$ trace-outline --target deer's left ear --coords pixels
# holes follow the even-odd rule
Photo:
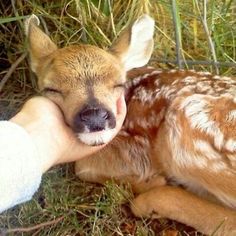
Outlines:
[[[154,25],[154,21],[149,15],[144,15],[135,21],[133,25],[129,28],[123,31],[116,41],[114,42],[109,51],[120,59],[124,65],[126,71],[127,71],[133,68],[141,67],[148,63],[152,53],[153,49],[153,43]]]
[[[29,49],[31,61],[31,70],[37,74],[38,68],[40,68],[45,61],[45,58],[55,51],[57,47],[47,35],[38,27],[40,23],[40,22],[37,16],[33,14],[25,21],[25,33],[28,39],[29,43]]]

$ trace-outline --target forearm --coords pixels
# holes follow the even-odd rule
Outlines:
[[[36,147],[33,142],[29,134],[21,127],[11,122],[1,121],[0,124],[0,213],[5,210],[15,205],[29,200],[38,188],[40,183],[42,174],[42,170],[39,156]]]

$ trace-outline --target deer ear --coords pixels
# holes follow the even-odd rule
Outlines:
[[[36,15],[32,14],[25,22],[25,32],[28,39],[29,45],[29,50],[31,61],[31,70],[37,73],[37,70],[46,57],[56,50],[58,48],[57,47],[51,40],[38,26],[40,23],[39,19]]]
[[[123,31],[116,41],[113,44],[110,49],[110,52],[116,56],[121,60],[124,65],[126,71],[130,70],[130,69],[139,67],[143,66],[148,63],[152,53],[153,49],[153,43],[154,25],[154,21],[151,17],[147,15],[143,15],[137,20],[134,23],[131,27]]]

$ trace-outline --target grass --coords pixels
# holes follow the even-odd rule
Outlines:
[[[103,236],[118,235],[138,235],[142,236],[149,235],[158,235],[154,232],[160,232],[160,235],[170,235],[171,230],[177,228],[190,233],[193,230],[182,225],[167,220],[151,221],[149,220],[135,219],[129,211],[128,203],[133,196],[128,186],[119,186],[109,181],[105,186],[100,186],[81,182],[72,175],[71,166],[64,166],[55,168],[49,171],[44,177],[40,190],[36,195],[33,200],[15,208],[0,216],[0,228],[5,229],[8,235],[60,235],[99,235]]]
[[[179,37],[179,43],[177,47],[181,61],[180,66],[215,72],[219,71],[223,75],[236,75],[236,66],[226,66],[221,62],[236,63],[236,6],[233,0],[222,1],[218,0],[209,0],[204,11],[204,1],[193,0],[177,1],[175,11],[176,15],[173,20],[173,9],[170,1],[164,0],[79,0],[55,0],[51,1],[41,0],[30,1],[26,0],[19,1],[11,0],[0,1],[0,75],[2,87],[0,94],[0,119],[7,119],[15,113],[27,98],[37,93],[37,82],[35,76],[30,72],[28,58],[24,57],[16,68],[11,71],[10,76],[5,79],[10,67],[26,51],[26,45],[23,26],[23,20],[28,16],[33,13],[40,17],[43,28],[61,48],[69,44],[88,43],[105,48],[110,46],[112,41],[122,29],[143,13],[149,13],[156,21],[155,48],[152,59],[150,64],[163,68],[176,68],[176,49],[175,28]],[[80,182],[74,175],[70,165],[55,167],[44,176],[41,188],[32,201],[21,205],[0,215],[0,226],[3,230],[2,234],[8,230],[7,235],[124,235],[200,235],[192,229],[172,221],[164,220],[147,220],[134,218],[130,212],[128,205],[132,195],[128,186],[118,186],[111,182],[103,186]],[[219,67],[208,65],[209,61],[219,61]],[[197,62],[194,66],[189,61]],[[198,61],[205,61],[200,65]],[[12,231],[16,227],[20,228]]]

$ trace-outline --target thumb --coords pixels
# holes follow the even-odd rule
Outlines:
[[[117,122],[116,129],[119,131],[121,128],[125,119],[127,111],[127,109],[124,95],[122,94],[120,98],[118,99],[117,104],[117,120],[116,120]]]

